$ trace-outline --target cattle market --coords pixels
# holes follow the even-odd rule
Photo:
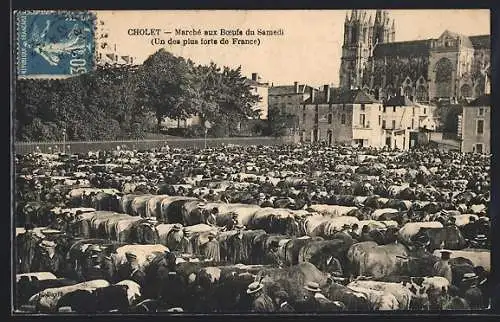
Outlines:
[[[52,154],[34,153],[15,156],[14,248],[15,258],[14,305],[16,312],[49,314],[58,313],[141,313],[164,312],[204,313],[274,313],[406,311],[485,310],[491,307],[494,286],[490,282],[490,156],[422,148],[406,151],[316,144],[312,145],[251,146],[230,145],[201,149],[164,147],[146,151],[117,149],[77,154]]]

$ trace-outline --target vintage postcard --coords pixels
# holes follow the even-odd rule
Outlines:
[[[13,13],[13,98],[12,113],[15,163],[12,244],[12,313],[20,315],[57,314],[129,314],[258,313],[262,314],[369,313],[392,310],[419,313],[441,311],[486,312],[498,306],[498,285],[492,284],[490,251],[491,73],[490,10],[420,10],[350,9],[346,10],[17,11]]]

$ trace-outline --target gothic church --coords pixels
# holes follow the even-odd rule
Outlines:
[[[489,93],[490,61],[490,35],[466,36],[446,30],[436,39],[396,42],[395,37],[396,32],[395,21],[390,19],[387,10],[377,10],[374,21],[364,10],[353,9],[350,18],[347,14],[345,19],[340,74],[340,87],[346,89],[362,89],[371,94],[377,99],[385,100],[400,93],[414,101],[429,103],[444,98],[453,101],[461,99],[474,98]]]

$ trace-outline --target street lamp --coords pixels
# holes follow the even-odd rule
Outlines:
[[[63,154],[67,153],[66,152],[66,130],[65,127],[62,131],[63,135]]]
[[[204,149],[208,148],[207,147],[207,138],[208,128],[209,130],[212,126],[211,124],[207,119],[204,123],[205,130],[204,143]]]

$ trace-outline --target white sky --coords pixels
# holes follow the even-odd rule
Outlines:
[[[175,55],[190,58],[197,64],[207,64],[213,61],[218,65],[236,67],[241,64],[243,75],[250,76],[252,72],[256,72],[266,81],[275,85],[284,84],[291,84],[295,81],[316,86],[333,83],[338,84],[344,20],[347,10],[200,10],[172,10],[168,11],[97,11],[98,18],[104,21],[109,33],[109,42],[116,43],[119,54],[135,56],[139,63],[162,47],[150,44],[152,36],[128,36],[128,28],[159,28],[168,31],[178,28],[187,29],[234,29],[239,28],[244,31],[248,28],[276,29],[283,28],[285,36],[261,36],[261,46],[239,46],[235,45],[215,46],[192,45],[183,47],[179,45],[165,45],[164,47]],[[490,34],[490,10],[449,10],[389,10],[389,17],[396,22],[396,41],[436,38],[446,29],[466,35]],[[198,39],[204,36],[178,36],[164,34],[160,37],[166,40],[171,37],[177,39],[189,38]],[[367,10],[374,18],[375,10]],[[220,39],[221,35],[214,38]]]

